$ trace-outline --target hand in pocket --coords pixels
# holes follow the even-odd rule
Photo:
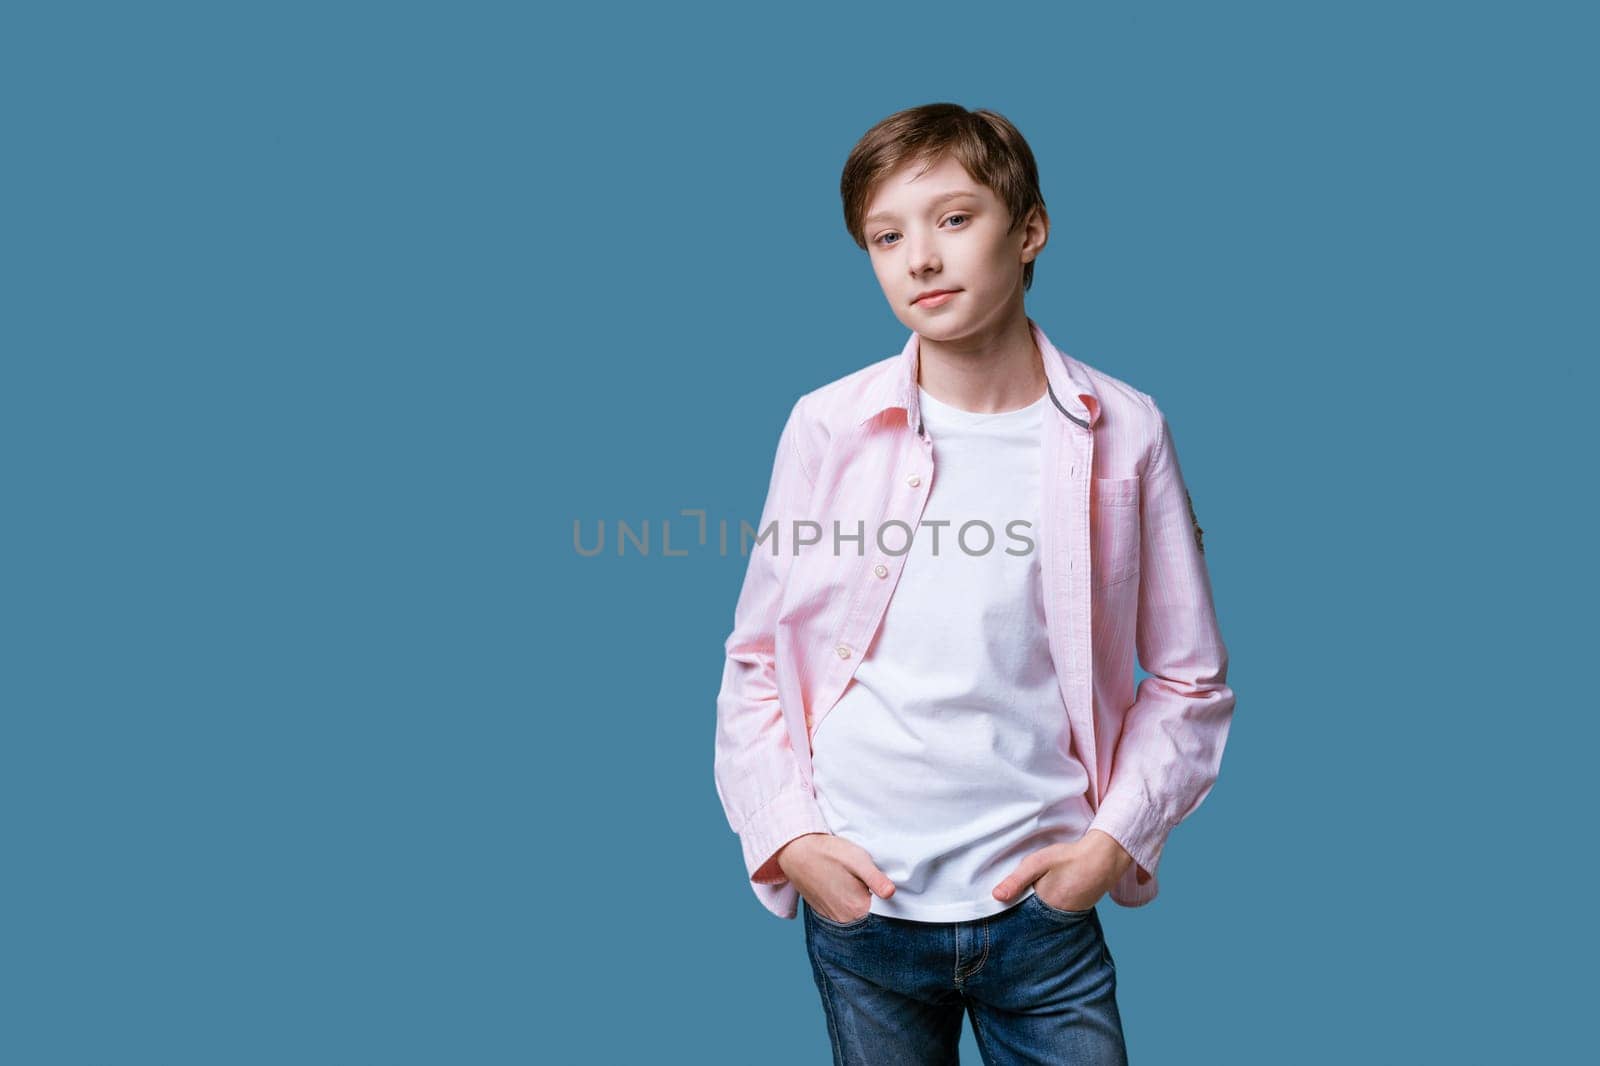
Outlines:
[[[849,924],[865,917],[870,911],[872,894],[888,899],[896,887],[875,864],[864,848],[834,834],[814,833],[798,837],[780,850],[777,860],[780,868],[809,906],[836,923]]]

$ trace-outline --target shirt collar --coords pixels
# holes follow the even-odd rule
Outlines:
[[[1054,347],[1040,326],[1030,316],[1027,320],[1042,358],[1047,380],[1047,387],[1055,409],[1084,428],[1091,428],[1100,415],[1100,404],[1094,386],[1077,362]],[[920,335],[912,331],[890,373],[879,379],[864,398],[858,410],[858,425],[890,409],[897,408],[905,410],[907,426],[920,434],[922,429],[917,377],[920,349]]]

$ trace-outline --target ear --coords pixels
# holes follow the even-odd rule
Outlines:
[[[1049,232],[1049,217],[1043,205],[1036,205],[1030,210],[1023,227],[1024,238],[1022,249],[1022,263],[1031,262],[1040,254],[1048,242]]]

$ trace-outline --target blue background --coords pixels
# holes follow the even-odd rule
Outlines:
[[[755,522],[782,419],[797,395],[899,349],[905,338],[840,217],[838,173],[856,137],[892,110],[942,99],[1002,111],[1032,142],[1054,226],[1027,305],[1058,347],[1155,395],[1170,418],[1201,524],[1240,703],[1218,787],[1165,852],[1162,897],[1137,911],[1101,901],[1134,1062],[1564,1061],[1585,1036],[1595,932],[1583,840],[1592,832],[1594,574],[1590,509],[1596,287],[1593,21],[1573,5],[1374,4],[600,7],[563,11],[524,5],[9,5],[0,22],[5,167],[0,455],[4,479],[1,1058],[16,1063],[823,1063],[828,1040],[799,925],[758,905],[712,785],[713,704],[744,560],[696,545],[690,509]],[[652,523],[652,554],[578,556],[573,521]]]

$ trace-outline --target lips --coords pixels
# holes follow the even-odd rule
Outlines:
[[[941,301],[941,298],[951,295],[960,290],[935,290],[921,295],[912,302],[915,304],[920,304],[931,301]]]

